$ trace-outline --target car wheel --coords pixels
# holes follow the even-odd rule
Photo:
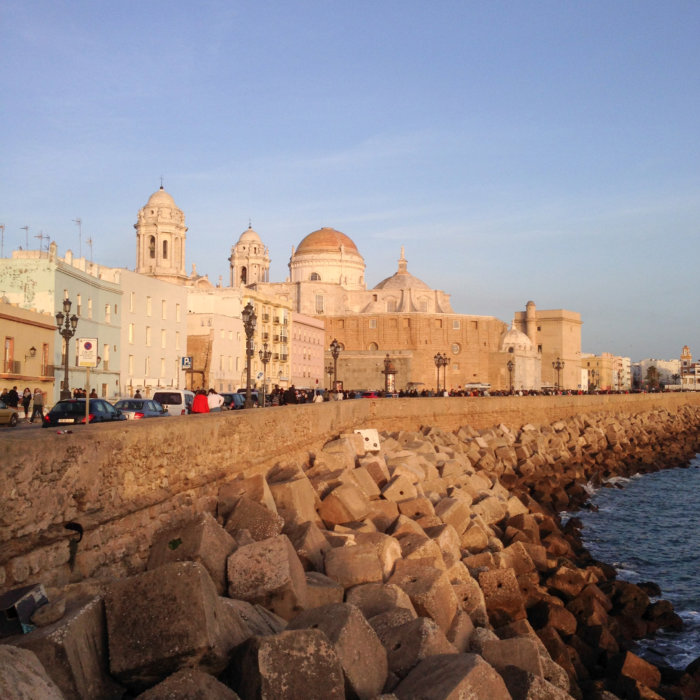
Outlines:
[[[17,414],[12,414],[11,418],[10,419],[9,424],[11,427],[15,427],[16,426],[18,421]]]

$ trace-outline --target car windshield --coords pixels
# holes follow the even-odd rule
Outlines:
[[[138,400],[121,400],[115,404],[115,407],[121,410],[138,410],[142,408],[143,402]]]
[[[71,402],[60,402],[55,405],[51,411],[51,413],[55,415],[68,416],[85,415],[85,402],[69,401]]]
[[[178,405],[182,403],[182,398],[180,393],[174,392],[157,392],[153,398],[157,401],[162,404],[174,405]]]

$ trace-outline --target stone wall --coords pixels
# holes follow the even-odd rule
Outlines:
[[[517,428],[526,423],[543,424],[582,413],[635,414],[661,407],[673,412],[683,404],[700,405],[700,394],[637,394],[601,396],[459,398],[359,400],[173,418],[115,425],[75,427],[70,434],[59,434],[54,430],[2,432],[4,453],[0,470],[0,491],[4,497],[0,515],[0,590],[35,581],[54,584],[96,576],[120,575],[142,570],[153,533],[196,512],[213,509],[219,486],[241,474],[263,473],[279,462],[303,463],[330,438],[363,426],[386,430],[414,430],[425,424],[451,430],[467,424],[479,430],[499,424]],[[73,520],[85,529],[72,570],[69,565],[71,532],[63,526]]]

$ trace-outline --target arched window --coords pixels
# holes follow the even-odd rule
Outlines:
[[[168,243],[165,239],[162,244],[162,256],[164,260],[167,260],[168,256]]]
[[[321,279],[320,274],[316,272],[312,272],[310,276],[310,281],[320,281]]]
[[[373,342],[369,344],[368,350],[373,351],[377,351],[378,349],[378,344]]]
[[[152,259],[156,258],[155,257],[155,237],[150,235],[149,240],[149,257]]]
[[[386,303],[387,311],[388,312],[396,312],[397,308],[397,301],[394,299],[388,299]]]
[[[240,281],[244,286],[247,282],[247,270],[246,266],[241,268]]]

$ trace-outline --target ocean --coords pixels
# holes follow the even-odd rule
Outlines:
[[[651,580],[661,586],[662,598],[671,602],[684,623],[684,630],[677,632],[659,632],[654,638],[640,642],[637,653],[651,662],[683,669],[700,655],[700,508],[698,502],[700,495],[700,455],[696,455],[689,468],[675,468],[625,479],[613,479],[615,486],[600,488],[592,494],[591,501],[599,511],[582,510],[574,514],[583,521],[582,537],[593,557],[616,567],[619,579],[635,583]]]

